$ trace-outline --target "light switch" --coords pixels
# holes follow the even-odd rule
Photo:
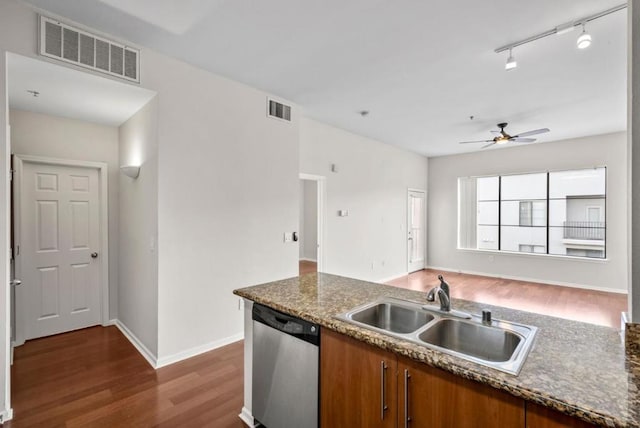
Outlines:
[[[284,235],[284,242],[293,242],[293,233],[289,232],[285,232]]]

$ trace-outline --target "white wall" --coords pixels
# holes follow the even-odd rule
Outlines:
[[[9,354],[9,333],[10,323],[8,306],[9,298],[9,256],[8,252],[9,232],[9,219],[7,215],[9,207],[9,184],[8,175],[11,145],[8,133],[9,118],[7,86],[8,82],[6,51],[17,52],[35,51],[37,45],[36,41],[35,14],[16,1],[0,1],[0,115],[4,120],[0,119],[0,152],[3,156],[0,168],[0,244],[0,261],[0,289],[4,289],[0,294],[0,325],[4,326],[0,331],[0,362],[3,368],[0,372],[0,416],[7,417],[11,410],[10,401],[10,372],[8,362]]]
[[[141,52],[141,86],[157,92],[158,192],[158,364],[164,364],[242,337],[243,316],[236,297],[230,292],[235,288],[297,275],[297,244],[283,242],[283,233],[297,231],[299,170],[297,106],[293,106],[293,122],[289,123],[266,118],[266,93],[218,76],[142,47]],[[5,51],[43,60],[37,53],[37,12],[18,0],[3,0],[0,4],[0,83],[6,80]],[[6,147],[4,122],[0,127],[0,147]],[[5,222],[4,205],[0,204],[0,222]],[[0,85],[0,99],[6,99],[5,85]],[[6,249],[0,245],[0,259],[6,260]],[[9,312],[3,303],[0,316],[4,319]],[[5,358],[6,347],[0,353],[0,361]],[[0,240],[6,242],[6,236],[1,229]],[[0,274],[7,278],[6,271],[0,267]],[[7,176],[0,165],[0,176]],[[0,338],[7,345],[6,336]]]
[[[118,219],[119,215],[118,200],[119,175],[118,168],[118,128],[65,118],[11,109],[9,122],[11,127],[12,153],[75,160],[106,162],[108,166],[108,200],[109,210],[108,214],[109,234],[109,309],[110,319],[117,318],[118,264]]]
[[[4,420],[12,417],[12,413],[10,401],[10,368],[9,364],[10,330],[11,323],[9,306],[10,302],[9,275],[10,268],[9,261],[9,220],[8,211],[10,204],[9,182],[8,177],[10,166],[10,152],[11,148],[9,132],[9,114],[7,102],[7,84],[6,67],[7,63],[6,52],[2,42],[7,36],[0,25],[0,152],[4,159],[0,164],[0,189],[0,284],[4,284],[4,289],[0,285],[0,325],[4,326],[0,331],[0,416]]]
[[[300,128],[300,172],[317,175],[326,176],[325,272],[373,281],[403,275],[407,270],[407,188],[426,189],[428,163],[427,158],[303,117]],[[349,210],[348,217],[338,217],[337,210]],[[331,164],[337,164],[338,173],[331,172]]]
[[[283,233],[297,231],[299,179],[297,106],[293,106],[291,123],[267,118],[266,113],[267,94],[145,49],[141,52],[142,83],[158,93],[158,178],[158,279],[159,283],[158,364],[161,365],[243,337],[243,316],[232,289],[298,275],[298,246],[293,242],[284,243]]]
[[[557,142],[484,151],[460,155],[431,158],[429,162],[428,266],[464,271],[523,278],[545,282],[573,284],[596,288],[623,291],[627,290],[627,218],[626,133],[612,134]],[[456,249],[457,235],[457,177],[584,168],[603,165],[607,167],[607,261],[598,261],[515,254],[490,253]]]
[[[317,260],[317,182],[310,180],[301,180],[301,186],[302,192],[301,196],[302,216],[300,220],[301,224],[301,240],[300,242],[301,258],[311,260]]]
[[[626,226],[631,236],[629,240],[627,266],[628,267],[631,298],[629,300],[629,312],[632,322],[640,324],[640,245],[637,245],[640,241],[640,113],[640,72],[637,61],[640,57],[640,4],[636,1],[628,1],[628,77],[627,92],[628,96],[627,109],[627,124],[628,128],[627,143],[629,154],[627,165],[627,177],[629,181],[629,189],[627,195],[629,201],[628,222]]]
[[[120,185],[120,218],[118,254],[119,260],[118,320],[146,347],[153,358],[157,357],[158,331],[158,268],[157,247],[158,225],[158,155],[157,132],[157,99],[154,98],[131,118],[119,128],[119,165],[141,166],[140,176],[136,180],[119,173]]]

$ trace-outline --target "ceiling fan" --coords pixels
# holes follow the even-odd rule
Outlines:
[[[500,131],[493,130],[489,132],[497,136],[490,140],[468,141],[459,143],[461,144],[478,143],[490,143],[480,148],[484,149],[496,144],[504,144],[509,142],[528,143],[535,142],[536,138],[524,138],[534,135],[545,133],[551,131],[547,128],[543,128],[525,132],[512,136],[506,133],[503,129],[509,124],[505,123],[496,124]]]

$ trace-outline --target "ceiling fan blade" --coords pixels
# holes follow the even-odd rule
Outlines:
[[[540,129],[534,130],[521,133],[515,136],[514,137],[514,138],[531,136],[534,135],[542,134],[543,133],[549,132],[551,131],[547,128],[542,128]]]
[[[537,140],[534,138],[526,138],[514,137],[509,140],[509,141],[513,142],[524,143],[529,143],[534,142]]]
[[[489,147],[497,143],[494,141],[492,142],[491,143],[481,147],[481,149],[484,149]]]
[[[493,142],[493,140],[480,140],[478,141],[471,141],[459,142],[459,144],[463,144],[478,143],[482,143]]]

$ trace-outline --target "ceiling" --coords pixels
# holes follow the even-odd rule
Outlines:
[[[494,54],[494,49],[620,4],[623,0],[522,0],[458,1],[324,0],[320,2],[293,0],[137,0],[27,0],[33,5],[137,44],[148,47],[295,102],[303,108],[306,116],[429,156],[433,156],[479,150],[479,145],[458,145],[459,141],[485,139],[498,122],[507,121],[510,134],[548,126],[552,132],[538,137],[539,143],[626,130],[626,9],[587,24],[594,44],[584,51],[574,47],[578,32],[551,36],[513,50],[519,66],[509,73],[503,69],[507,54]],[[371,111],[365,118],[357,113],[362,110]]]
[[[13,54],[8,54],[8,72],[9,104],[11,108],[64,117],[117,127],[130,118],[154,96],[155,92],[54,64]],[[36,91],[40,94],[36,97],[28,91]]]

